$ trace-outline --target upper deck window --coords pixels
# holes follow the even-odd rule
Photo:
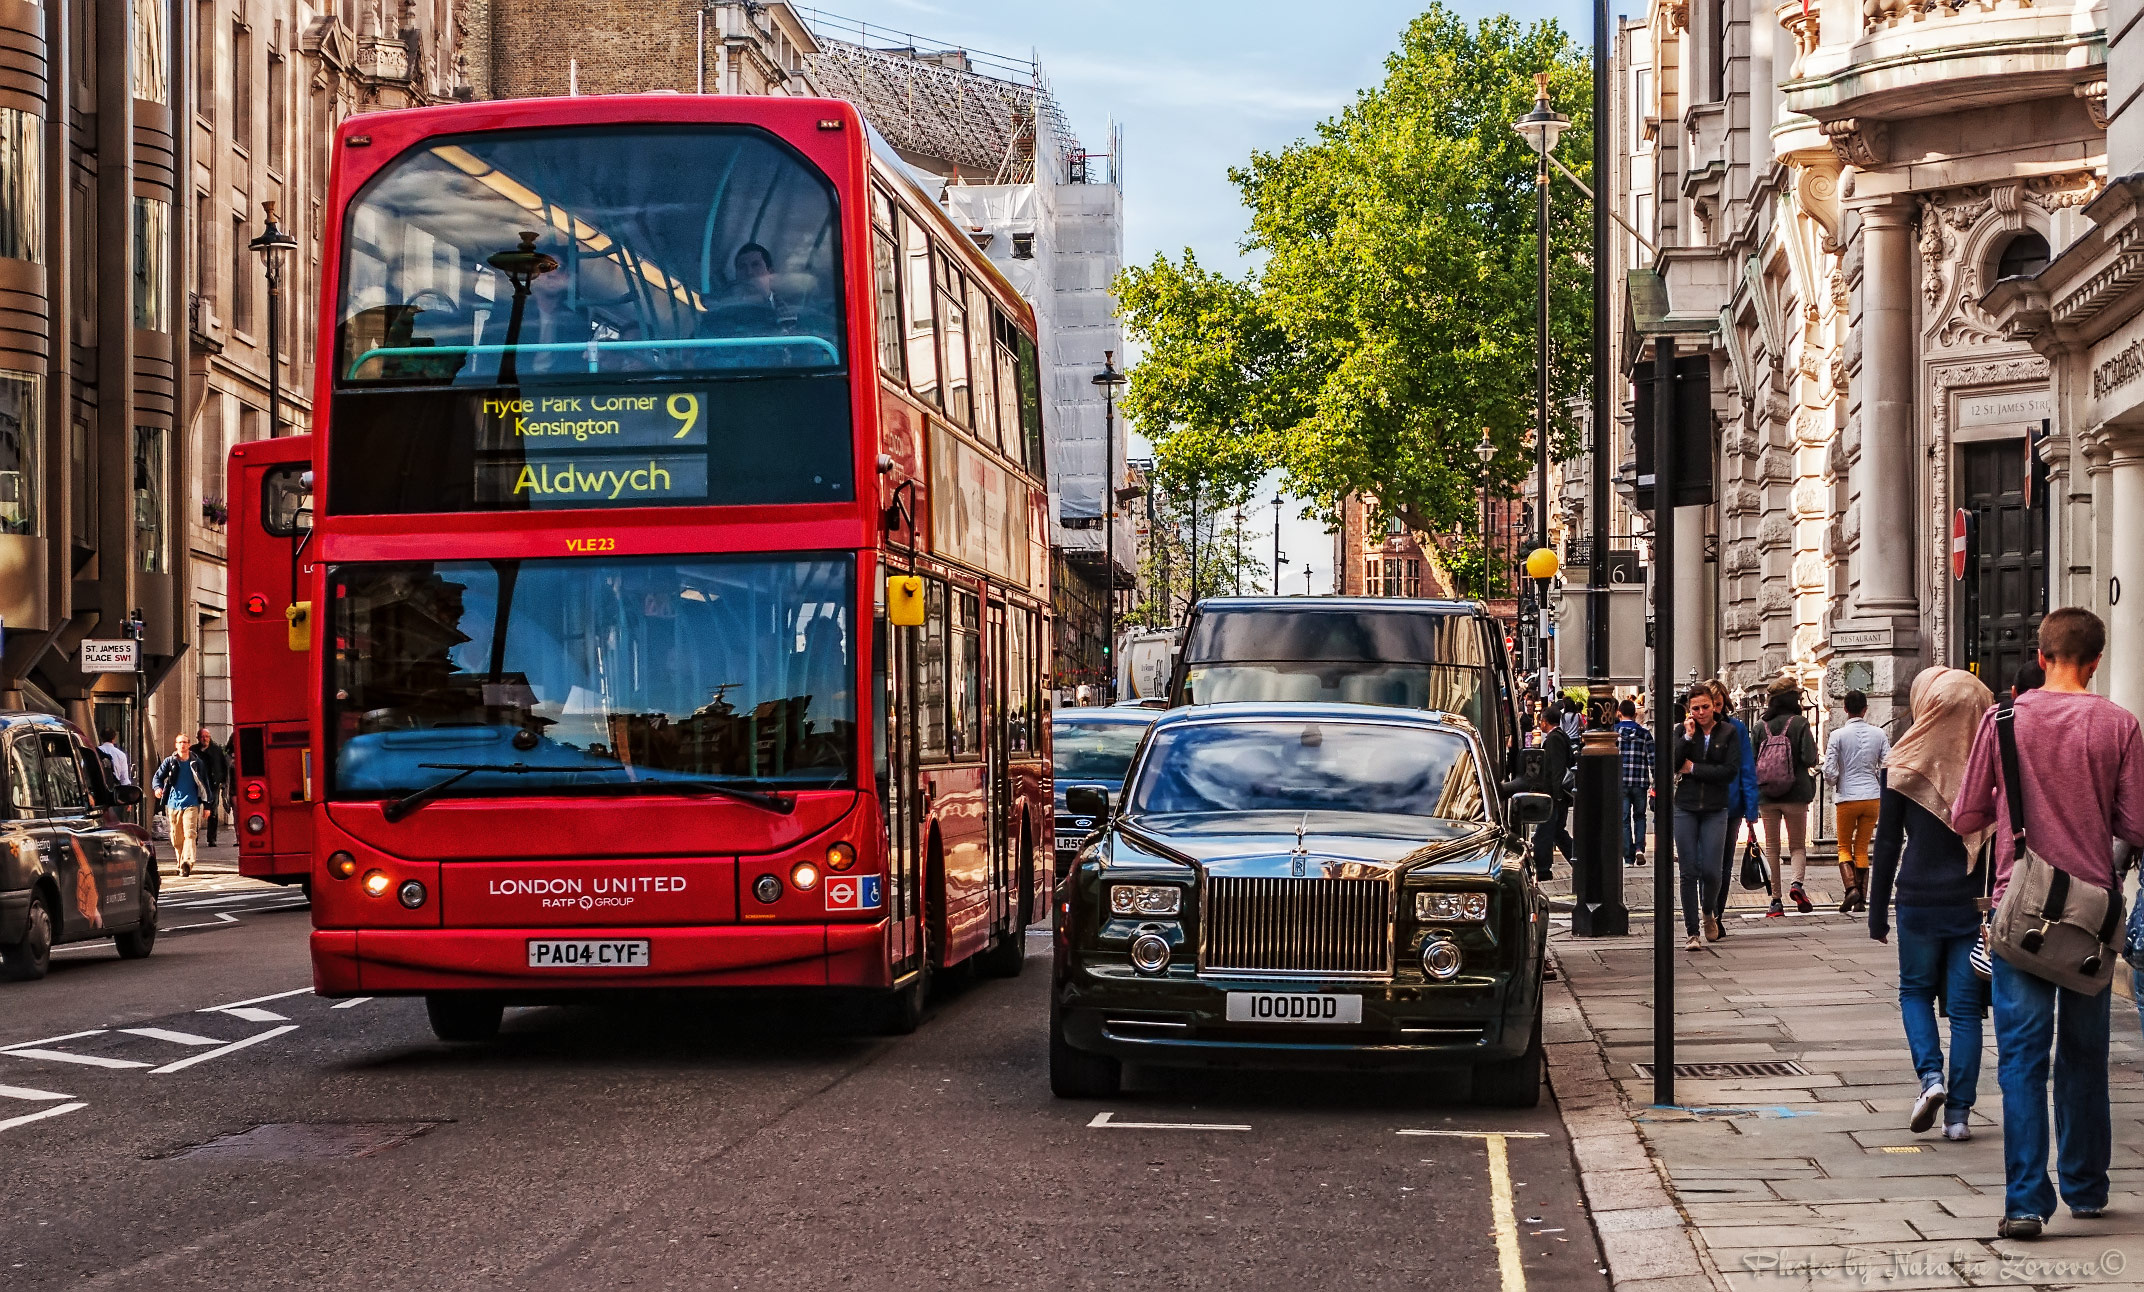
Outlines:
[[[826,178],[766,133],[746,128],[644,125],[499,132],[443,138],[398,159],[370,183],[348,213],[336,376],[340,385],[508,385],[534,378],[825,370],[842,366],[840,261],[835,196]]]

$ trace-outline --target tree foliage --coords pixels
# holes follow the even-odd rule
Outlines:
[[[1127,268],[1117,281],[1121,311],[1146,353],[1132,370],[1124,406],[1173,474],[1239,484],[1277,466],[1292,493],[1315,500],[1331,520],[1343,495],[1367,492],[1416,531],[1449,531],[1471,515],[1482,474],[1474,449],[1485,427],[1499,450],[1489,484],[1505,493],[1529,470],[1534,416],[1537,277],[1534,156],[1510,125],[1532,108],[1535,72],[1548,72],[1553,105],[1573,118],[1556,152],[1574,170],[1590,158],[1590,73],[1582,53],[1552,20],[1523,27],[1506,14],[1467,24],[1440,4],[1410,23],[1382,81],[1306,139],[1230,171],[1252,214],[1244,249],[1264,261],[1239,279],[1204,267],[1191,254]],[[1576,447],[1566,404],[1584,390],[1590,363],[1589,221],[1575,188],[1556,180],[1551,223],[1551,445],[1560,456]]]

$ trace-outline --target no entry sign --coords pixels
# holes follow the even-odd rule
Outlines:
[[[1969,512],[1962,507],[1955,510],[1951,532],[1951,570],[1954,580],[1961,581],[1966,577],[1968,550]]]

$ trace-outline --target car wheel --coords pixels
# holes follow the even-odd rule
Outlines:
[[[469,993],[434,993],[426,996],[427,1015],[433,1031],[440,1040],[451,1042],[479,1042],[493,1039],[501,1028],[504,1005],[495,999]]]
[[[1023,928],[1016,926],[999,932],[999,940],[977,958],[977,966],[986,976],[1007,979],[1017,977],[1023,969],[1025,958],[1025,933]]]
[[[1473,1070],[1473,1102],[1484,1105],[1515,1108],[1535,1108],[1540,1102],[1544,1064],[1541,1014],[1536,1011],[1527,1050],[1516,1058],[1479,1064]]]
[[[29,905],[23,939],[10,946],[0,947],[0,973],[10,980],[27,981],[42,979],[49,969],[54,920],[48,901],[41,895],[35,895]]]
[[[1122,1063],[1117,1059],[1076,1049],[1065,1038],[1060,1011],[1053,998],[1050,1013],[1050,1047],[1049,1051],[1050,1083],[1053,1095],[1060,1098],[1108,1099],[1119,1095],[1122,1083]]]
[[[144,884],[140,894],[141,912],[136,928],[115,935],[115,945],[121,959],[139,959],[147,957],[151,953],[157,936],[159,912],[157,893]]]

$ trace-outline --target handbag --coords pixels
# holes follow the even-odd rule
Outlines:
[[[1993,837],[1983,841],[1975,870],[1981,877],[1982,894],[1974,900],[1980,914],[1974,945],[1968,955],[1970,968],[1982,982],[1992,981],[1992,958],[1989,948],[1990,921],[1992,916],[1991,892],[1994,867],[1993,856]]]
[[[2020,970],[2088,996],[2109,989],[2114,971],[2116,934],[2122,928],[2122,903],[2118,890],[2110,890],[2076,879],[2031,851],[2027,840],[2012,706],[2006,699],[1999,708],[1996,724],[2013,847],[2013,863],[2007,887],[1995,912],[1988,939],[1992,953]]]
[[[1770,889],[1770,877],[1763,852],[1755,839],[1751,838],[1747,842],[1741,863],[1740,884],[1747,891]]]

